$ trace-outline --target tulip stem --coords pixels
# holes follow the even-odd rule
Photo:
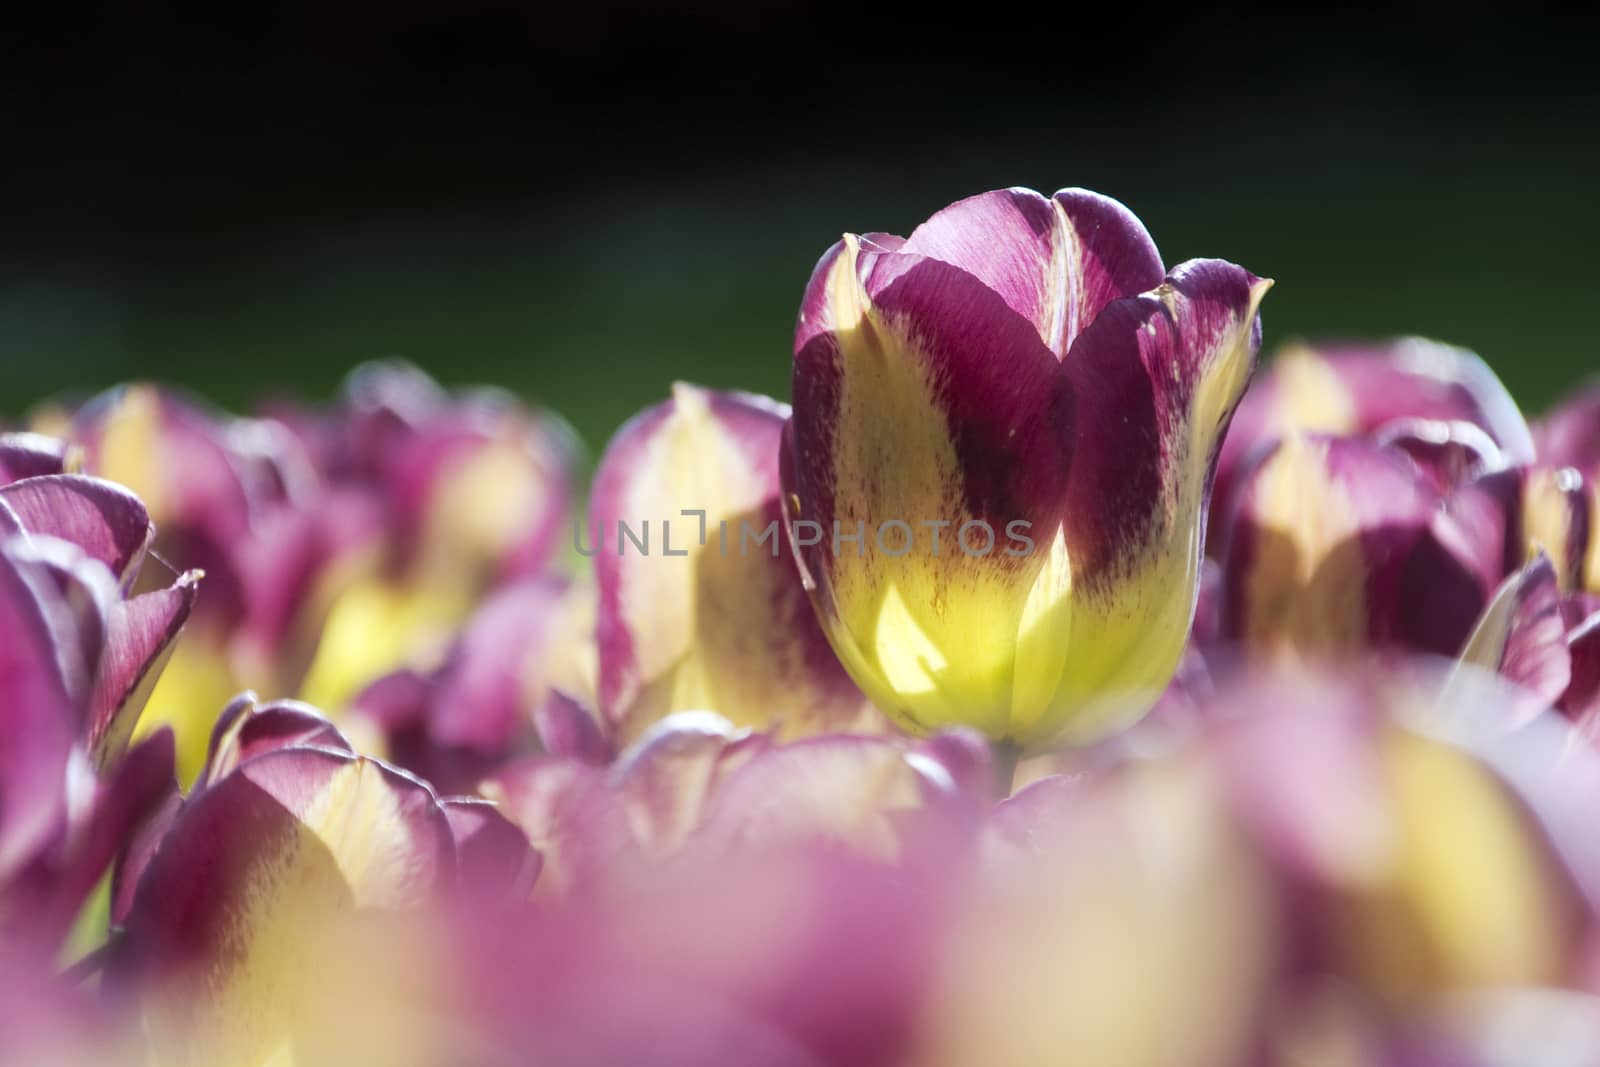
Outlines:
[[[1021,753],[1020,747],[1013,742],[1003,740],[992,743],[991,751],[996,799],[1001,800],[1008,798],[1011,794]]]

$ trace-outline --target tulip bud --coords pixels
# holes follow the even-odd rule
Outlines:
[[[1089,738],[1148,710],[1177,666],[1194,610],[1204,519],[1216,450],[1253,367],[1259,341],[1258,304],[1270,283],[1221,260],[1191,261],[1166,274],[1144,226],[1119,203],[1078,189],[1048,197],[1014,188],[978,196],[942,210],[906,239],[848,235],[822,259],[806,291],[795,338],[792,418],[786,432],[784,471],[790,536],[823,627],[845,667],[880,708],[916,733],[962,723],[1022,747]]]

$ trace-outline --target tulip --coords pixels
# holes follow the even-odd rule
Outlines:
[[[116,913],[126,926],[109,975],[138,998],[154,1059],[173,1064],[256,1063],[292,1052],[313,1062],[337,1062],[340,1055],[380,1055],[385,1062],[437,1063],[426,1051],[436,1024],[424,1014],[390,1014],[398,1006],[447,1006],[450,995],[425,972],[429,953],[397,916],[414,915],[424,923],[429,909],[461,893],[499,889],[513,900],[526,894],[538,865],[524,838],[482,800],[441,799],[427,784],[353,751],[336,729],[307,704],[256,704],[247,697],[231,705],[217,723],[206,768],[189,795],[155,827],[155,838],[132,850],[120,876]]]
[[[599,710],[624,743],[673,712],[708,708],[743,726],[776,728],[787,737],[853,728],[874,729],[874,714],[843,671],[820,630],[782,539],[778,454],[788,408],[769,399],[678,384],[671,399],[636,416],[614,436],[596,472],[588,530],[580,532],[578,549],[594,559],[598,598],[596,628]]]
[[[916,733],[959,722],[1021,748],[1089,739],[1144,712],[1165,686],[1181,656],[1194,608],[1209,488],[1218,446],[1250,376],[1259,342],[1258,304],[1270,283],[1221,260],[1190,261],[1166,273],[1144,226],[1119,202],[1072,189],[1050,198],[1014,188],[961,201],[930,218],[908,238],[848,235],[822,258],[806,291],[794,339],[793,416],[785,432],[783,473],[790,536],[822,626],[845,668],[880,709]]]
[[[1260,447],[1237,477],[1232,509],[1223,517],[1221,637],[1257,651],[1304,656],[1350,655],[1372,648],[1409,649],[1498,666],[1505,658],[1482,643],[1470,651],[1466,644],[1502,593],[1511,598],[1499,609],[1508,613],[1542,587],[1525,568],[1542,558],[1552,583],[1547,610],[1582,587],[1589,548],[1588,491],[1573,471],[1534,466],[1508,467],[1493,444],[1464,445],[1457,425],[1410,421],[1404,432],[1332,438],[1291,432]]]
[[[173,773],[172,738],[166,733],[129,748],[129,732],[192,606],[198,575],[185,574],[169,586],[130,597],[125,592],[139,574],[153,529],[140,501],[116,485],[81,476],[51,473],[22,478],[0,488],[0,633],[6,634],[0,661],[0,941],[16,937],[38,952],[55,952],[84,901],[131,831],[161,799]]]
[[[1418,337],[1406,337],[1373,344],[1290,344],[1273,355],[1261,377],[1241,403],[1219,458],[1213,509],[1229,509],[1238,474],[1260,448],[1293,432],[1330,436],[1372,435],[1418,419],[1435,427],[1453,425],[1456,440],[1471,437],[1474,445],[1493,453],[1501,465],[1523,465],[1535,460],[1532,436],[1513,399],[1484,361],[1473,352]],[[1213,535],[1222,532],[1219,521],[1212,526]]]

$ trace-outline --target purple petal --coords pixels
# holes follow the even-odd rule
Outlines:
[[[1498,589],[1461,654],[1462,660],[1501,674],[1536,698],[1531,710],[1554,706],[1572,681],[1572,657],[1568,650],[1566,628],[1560,609],[1560,590],[1555,570],[1547,556],[1540,552],[1532,562],[1506,579]]]
[[[916,229],[898,251],[946,262],[970,273],[995,292],[1017,313],[1034,324],[1044,343],[1060,357],[1108,303],[1159,286],[1165,272],[1152,240],[1138,219],[1119,202],[1084,189],[1067,189],[1049,199],[1028,189],[1014,188],[974,196],[941,210]]]
[[[8,505],[28,533],[55,536],[79,546],[85,553],[105,564],[124,585],[131,583],[155,530],[143,505],[131,492],[114,483],[79,475],[53,475],[28,479],[0,488],[0,501]]]
[[[0,643],[0,885],[4,885],[55,832],[64,814],[67,765],[78,717],[57,658],[57,629],[68,612],[57,596],[52,578],[41,566],[18,558],[7,541],[0,549],[0,633],[6,636]]]
[[[455,797],[441,801],[449,822],[455,843],[458,870],[462,888],[468,891],[502,892],[517,900],[527,897],[536,882],[542,862],[538,853],[531,848],[524,833],[501,814],[493,803],[479,798]]]
[[[46,903],[31,911],[29,922],[34,933],[41,933],[52,943],[59,943],[97,882],[132,838],[140,825],[156,816],[176,793],[175,744],[170,730],[162,729],[141,741],[128,750],[96,792],[93,809],[84,825],[74,835],[73,847]]]
[[[193,608],[200,573],[188,572],[167,589],[150,592],[116,604],[110,612],[108,634],[90,706],[87,743],[102,766],[122,751],[158,678],[165,659]]]
[[[228,776],[247,761],[286,748],[310,747],[353,754],[354,748],[332,723],[315,708],[299,701],[287,700],[258,704],[253,694],[247,693],[231,702],[221,714],[213,731],[205,767],[196,784],[196,789],[203,789]]]
[[[1404,456],[1357,438],[1292,437],[1283,440],[1250,474],[1237,499],[1224,561],[1223,629],[1227,635],[1264,647],[1288,647],[1307,654],[1347,652],[1403,638],[1408,616],[1406,570],[1439,505],[1438,496],[1420,470]]]
[[[0,486],[24,479],[64,473],[66,442],[36,433],[10,432],[0,434]]]
[[[616,756],[613,746],[603,733],[595,717],[579,702],[558,689],[552,689],[544,700],[534,708],[534,723],[542,745],[550,755],[600,766],[610,762]]]
[[[1534,430],[1539,462],[1553,466],[1571,466],[1591,476],[1600,470],[1600,381],[1591,381],[1559,404],[1539,421]]]
[[[709,707],[742,724],[804,733],[839,727],[862,715],[864,701],[841,669],[819,628],[780,533],[779,441],[787,410],[769,399],[678,384],[670,400],[635,417],[612,439],[597,471],[585,540],[596,554],[598,701],[607,721],[625,741],[672,712]],[[649,550],[624,539],[623,524],[634,538],[648,530]]]
[[[506,754],[520,736],[530,731],[529,707],[538,694],[531,691],[529,665],[538,661],[562,620],[559,611],[566,592],[565,583],[548,579],[531,579],[510,585],[491,595],[476,611],[464,630],[442,672],[429,725],[431,737],[440,744],[468,748],[488,755]]]
[[[1529,429],[1508,393],[1484,362],[1471,352],[1419,338],[1402,338],[1372,345],[1345,344],[1291,345],[1275,354],[1266,372],[1242,403],[1219,460],[1217,501],[1227,505],[1238,473],[1260,447],[1291,432],[1338,435],[1374,433],[1397,421],[1464,422],[1480,427],[1497,448],[1505,465],[1525,464],[1534,458]]]
[[[1432,477],[1436,488],[1442,493],[1505,467],[1506,461],[1499,448],[1484,430],[1471,422],[1404,419],[1386,424],[1373,436],[1376,443],[1405,453]]]

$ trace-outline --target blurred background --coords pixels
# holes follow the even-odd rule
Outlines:
[[[139,1],[9,9],[0,54],[0,412],[13,415],[57,391],[86,392],[132,376],[172,379],[233,407],[270,392],[325,396],[357,361],[405,355],[447,382],[493,381],[564,413],[595,450],[621,420],[681,379],[787,395],[791,321],[814,259],[844,230],[906,231],[945,202],[992,187],[1086,185],[1125,200],[1150,226],[1169,264],[1197,255],[1227,257],[1279,281],[1264,309],[1267,340],[1420,332],[1479,350],[1531,411],[1592,371],[1599,356],[1589,312],[1600,286],[1594,22],[1504,16],[1501,4],[1392,4],[1380,15],[1238,17],[1117,5],[1101,16],[1066,7],[875,8],[772,0],[712,0],[667,6],[620,0],[554,5],[478,0],[296,0],[228,5]]]

